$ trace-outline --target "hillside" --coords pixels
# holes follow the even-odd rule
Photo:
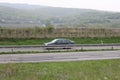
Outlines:
[[[93,10],[85,9],[67,8],[52,7],[46,6],[31,5],[23,4],[14,4],[4,3],[0,3],[0,26],[5,27],[30,27],[41,26],[39,27],[47,26],[51,25],[57,27],[97,27],[102,28],[100,27],[109,28],[120,28],[120,13],[116,12],[109,12]]]

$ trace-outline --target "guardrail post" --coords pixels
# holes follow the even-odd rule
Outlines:
[[[81,51],[83,51],[83,47],[81,47]]]
[[[114,50],[114,47],[112,45],[111,50]]]
[[[13,52],[13,48],[12,47],[11,52]]]

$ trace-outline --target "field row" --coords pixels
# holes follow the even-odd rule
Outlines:
[[[58,28],[48,27],[42,28],[38,27],[32,28],[2,28],[4,27],[0,28],[0,38],[51,38],[66,37],[72,38],[75,37],[75,38],[78,37],[76,38],[83,37],[119,37],[120,35],[120,29],[109,29],[93,28]]]

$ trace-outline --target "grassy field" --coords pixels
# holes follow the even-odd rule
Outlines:
[[[92,61],[84,61],[68,62],[55,62],[49,63],[51,62],[45,63],[30,63],[24,64],[26,63],[7,64],[0,64],[0,80],[120,80],[120,59],[108,60]]]
[[[55,38],[49,38],[35,39],[9,39],[5,38],[7,39],[3,38],[5,39],[0,39],[0,45],[40,45],[46,43],[44,42],[48,42],[54,39]],[[120,43],[120,37],[116,37],[106,38],[91,38],[87,37],[89,38],[67,38],[70,39],[74,41],[75,41],[76,44],[101,44],[101,42],[106,43]]]
[[[53,39],[47,39],[43,38],[45,39],[0,39],[0,45],[40,45],[44,43],[52,40]]]

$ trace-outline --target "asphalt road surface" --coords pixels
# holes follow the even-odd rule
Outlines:
[[[35,62],[52,62],[67,61],[71,61],[86,60],[94,60],[109,59],[120,59],[120,50],[116,51],[99,51],[83,52],[72,52],[56,53],[48,53],[32,54],[8,54],[0,55],[0,63],[20,63]]]

